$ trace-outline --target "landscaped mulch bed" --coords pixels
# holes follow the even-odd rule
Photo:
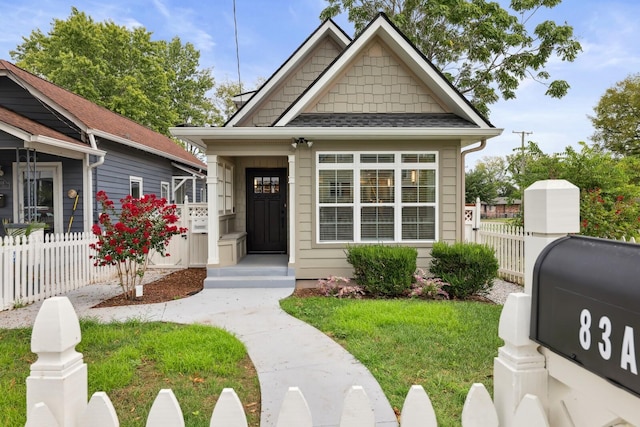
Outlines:
[[[104,301],[95,306],[95,308],[158,303],[179,299],[193,295],[199,292],[203,289],[203,282],[206,277],[206,268],[189,268],[173,272],[153,282],[145,284],[142,297],[131,300],[125,299],[124,293]]]

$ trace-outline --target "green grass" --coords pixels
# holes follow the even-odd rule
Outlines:
[[[107,392],[118,414],[121,427],[144,426],[151,406],[158,392],[163,388],[171,388],[178,400],[188,426],[208,426],[215,402],[224,387],[233,387],[243,403],[251,426],[259,426],[260,398],[259,384],[256,373],[243,344],[230,334],[217,328],[197,325],[186,326],[167,323],[144,323],[136,321],[121,323],[102,324],[92,321],[81,321],[82,341],[77,347],[88,366],[89,397],[96,391]],[[25,397],[26,391],[25,381],[29,373],[30,366],[38,357],[30,351],[31,328],[11,330],[0,329],[0,391],[0,426],[23,426],[26,421]]]
[[[474,382],[482,382],[492,392],[493,359],[502,343],[497,334],[501,306],[472,302],[401,300],[351,300],[321,297],[307,298],[291,298],[281,301],[284,310],[321,330],[342,345],[368,368],[377,379],[394,409],[400,410],[410,386],[414,384],[422,385],[432,401],[440,426],[459,426],[462,409],[468,390]]]

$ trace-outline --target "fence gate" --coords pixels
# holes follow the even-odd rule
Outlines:
[[[465,205],[464,216],[464,233],[463,237],[465,242],[478,243],[480,242],[478,233],[480,226],[481,207],[481,203],[479,198],[477,197],[475,205]]]
[[[173,236],[165,252],[171,256],[163,257],[156,253],[152,255],[149,261],[149,266],[156,268],[176,268],[205,267],[207,260],[207,225],[208,211],[206,203],[188,203],[188,197],[183,205],[177,205],[176,213],[180,219],[176,226],[187,228],[187,232],[183,234]]]

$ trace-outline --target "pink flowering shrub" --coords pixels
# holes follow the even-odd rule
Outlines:
[[[334,296],[340,298],[353,298],[360,299],[366,294],[363,287],[356,285],[349,285],[351,279],[337,276],[330,276],[326,279],[321,279],[318,281],[322,293],[326,296]]]
[[[176,204],[168,204],[165,198],[160,199],[153,195],[145,195],[139,199],[128,196],[120,201],[121,205],[118,221],[114,223],[112,217],[116,216],[115,206],[104,191],[99,191],[95,197],[102,207],[98,224],[93,225],[92,232],[99,240],[89,247],[96,252],[92,256],[95,260],[94,265],[98,266],[113,265],[117,266],[119,281],[125,295],[128,299],[133,299],[135,292],[135,286],[141,283],[147,268],[149,259],[149,254],[155,251],[162,256],[169,256],[165,249],[173,235],[186,233],[186,229],[174,225],[179,219],[176,213]]]
[[[450,285],[439,278],[435,277],[427,277],[426,273],[421,269],[417,269],[414,275],[414,281],[408,293],[408,296],[414,298],[441,299],[450,299],[449,293],[443,288],[450,286]]]

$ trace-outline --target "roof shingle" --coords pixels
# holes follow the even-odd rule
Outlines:
[[[448,128],[478,128],[479,126],[452,113],[304,113],[299,115],[285,126],[291,127],[415,127]]]
[[[6,71],[31,86],[74,116],[89,129],[99,130],[112,135],[129,140],[133,142],[163,153],[193,167],[203,169],[207,166],[192,154],[182,148],[171,139],[136,122],[111,111],[24,70],[5,60],[0,60],[0,71]]]
[[[85,144],[46,126],[44,126],[39,123],[5,108],[0,105],[0,121],[4,122],[12,126],[32,135],[41,135],[70,143],[85,146],[87,145]]]

